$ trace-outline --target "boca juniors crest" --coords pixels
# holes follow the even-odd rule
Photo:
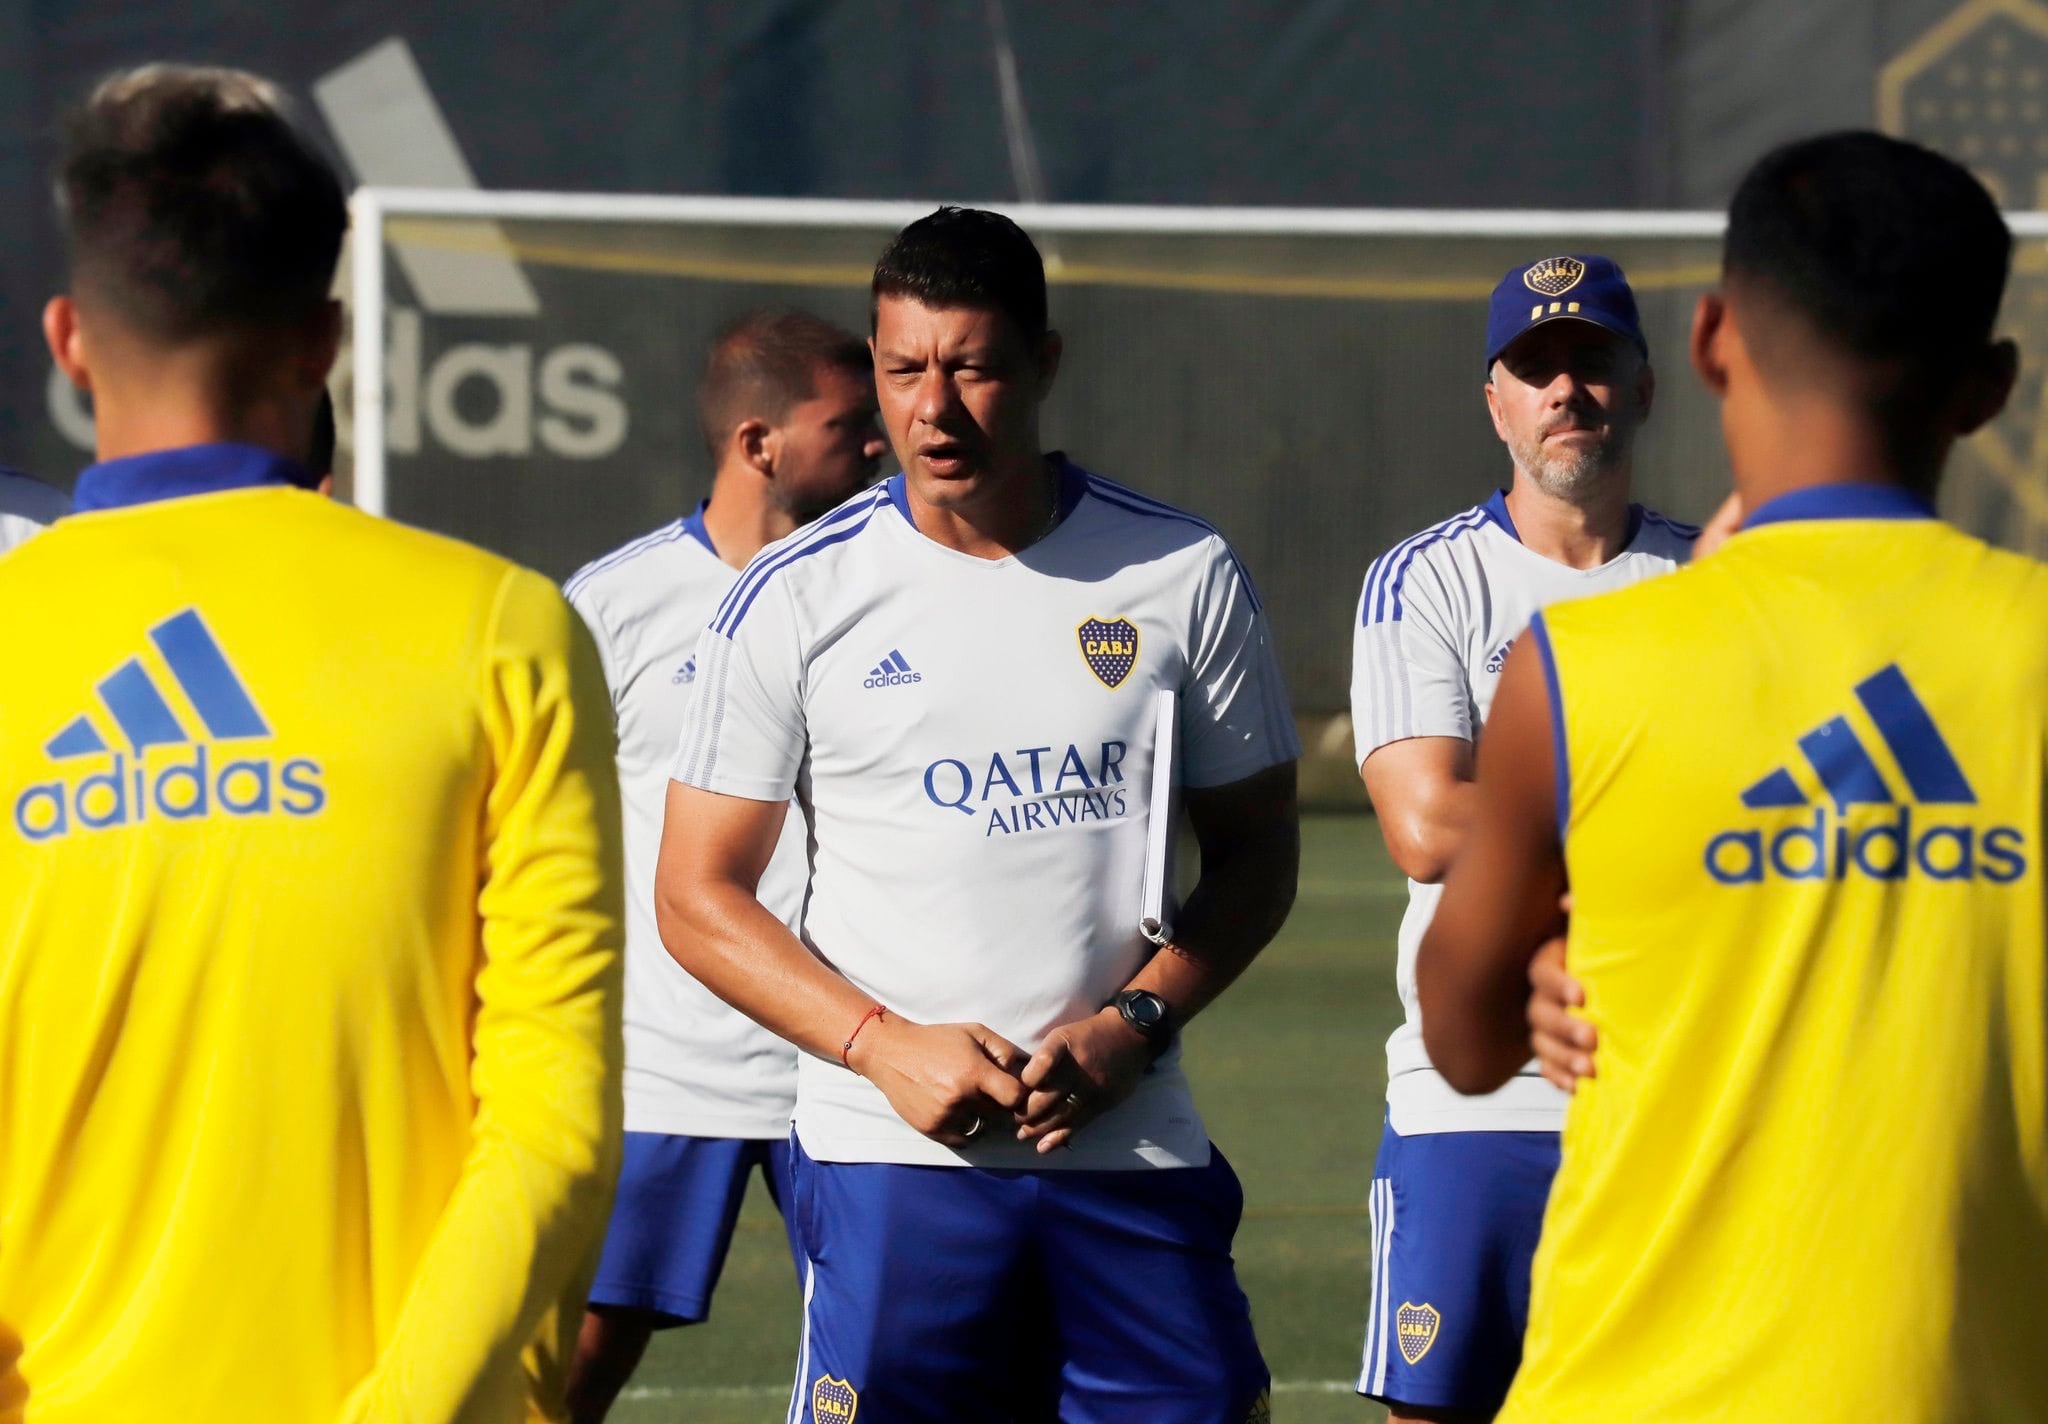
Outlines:
[[[826,1375],[815,1381],[813,1390],[812,1415],[820,1424],[852,1424],[857,1410],[858,1396],[848,1381]]]
[[[1077,635],[1083,657],[1093,675],[1108,688],[1115,689],[1127,679],[1135,666],[1138,654],[1139,630],[1129,618],[1106,619],[1090,617],[1078,626]]]
[[[1439,1312],[1430,1304],[1419,1305],[1404,1301],[1396,1313],[1397,1342],[1400,1352],[1410,1365],[1415,1365],[1426,1355],[1437,1337],[1441,1318]]]

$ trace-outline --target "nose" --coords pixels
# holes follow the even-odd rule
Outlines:
[[[938,426],[944,417],[952,412],[957,403],[957,390],[949,374],[936,363],[921,376],[912,413],[917,422],[931,426]]]

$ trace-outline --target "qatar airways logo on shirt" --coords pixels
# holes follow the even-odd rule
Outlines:
[[[188,609],[153,627],[148,634],[170,677],[155,676],[140,656],[129,658],[96,684],[99,706],[75,717],[45,743],[45,754],[58,763],[93,759],[92,770],[32,784],[18,793],[12,813],[17,832],[30,841],[46,841],[80,831],[105,830],[155,820],[183,821],[213,816],[318,815],[328,804],[322,765],[306,757],[284,759],[220,744],[268,739],[272,731],[196,609]],[[129,750],[113,752],[97,718],[110,719]],[[182,695],[184,710],[174,709],[165,687]],[[195,720],[205,730],[203,738],[187,730]]]
[[[948,809],[977,820],[984,838],[1122,818],[1128,814],[1128,798],[1122,766],[1128,746],[1123,741],[1105,741],[1085,747],[1073,743],[999,750],[966,758],[945,757],[928,764],[923,775],[923,793],[934,806]]]
[[[1703,857],[1706,871],[1721,885],[1757,884],[1770,880],[1927,880],[2015,882],[2027,871],[2024,833],[2016,826],[1983,826],[1967,820],[1943,820],[1924,808],[1976,806],[1975,792],[1929,712],[1896,663],[1856,684],[1856,695],[1910,790],[1910,799],[1901,805],[1863,740],[1845,716],[1837,715],[1799,738],[1797,745],[1834,807],[1815,805],[1809,818],[1771,832],[1759,829],[1722,831],[1707,843]],[[1789,766],[1779,766],[1741,793],[1742,805],[1755,810],[1814,805]],[[1851,828],[1845,817],[1856,806],[1897,806],[1881,820]]]

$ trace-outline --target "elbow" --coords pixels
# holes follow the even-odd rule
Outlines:
[[[1426,938],[1417,962],[1417,991],[1424,1045],[1430,1064],[1456,1092],[1469,1096],[1486,1095],[1505,1085],[1529,1056],[1525,1036],[1518,1032],[1511,1036],[1490,1025],[1480,1006],[1442,980],[1444,969]]]
[[[702,943],[702,928],[697,922],[696,911],[703,899],[690,886],[658,883],[655,890],[654,905],[657,929],[662,942],[670,957],[684,969],[694,974],[702,967],[696,962]]]
[[[1425,820],[1416,818],[1408,821],[1382,820],[1382,834],[1392,860],[1409,880],[1422,884],[1441,884],[1450,866],[1453,840]]]

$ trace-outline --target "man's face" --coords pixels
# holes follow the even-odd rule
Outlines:
[[[1038,409],[1057,366],[1058,340],[1050,334],[1038,343],[1029,342],[1008,317],[990,308],[929,308],[909,297],[885,296],[878,301],[873,345],[881,410],[888,437],[918,498],[934,508],[959,508],[973,503],[1007,474],[1035,464],[1038,454]]]
[[[813,373],[814,395],[792,406],[776,428],[780,436],[771,488],[777,504],[801,523],[807,523],[844,501],[872,480],[886,445],[876,423],[877,406],[873,382],[864,374],[837,366],[826,366]]]
[[[1555,320],[1532,329],[1507,347],[1495,364],[1486,391],[1495,426],[1518,468],[1529,474],[1545,493],[1569,499],[1592,487],[1605,474],[1623,466],[1635,436],[1648,413],[1653,386],[1649,365],[1632,341],[1583,320]]]

